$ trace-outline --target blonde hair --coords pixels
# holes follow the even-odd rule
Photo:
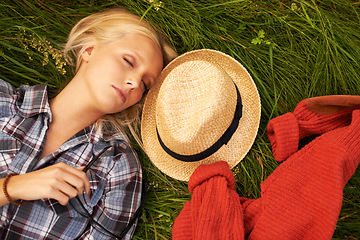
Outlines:
[[[70,33],[66,44],[64,48],[64,53],[68,63],[76,66],[76,73],[79,69],[82,62],[81,54],[85,49],[86,44],[94,40],[99,44],[105,44],[120,38],[127,33],[134,33],[141,34],[150,38],[160,47],[163,56],[164,68],[177,54],[166,41],[163,35],[146,21],[140,17],[131,13],[123,8],[117,8],[93,14],[81,19],[73,28]],[[118,113],[107,115],[98,120],[95,124],[96,129],[103,135],[107,133],[111,134],[115,130],[121,133],[127,140],[128,129],[142,148],[139,131],[141,111],[142,111],[143,100],[140,100],[138,103]]]

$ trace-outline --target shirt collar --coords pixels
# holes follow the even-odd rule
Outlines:
[[[110,134],[102,134],[97,130],[96,129],[94,125],[91,125],[83,129],[69,139],[64,145],[64,147],[68,148],[78,144],[86,142],[96,144],[100,142],[108,142],[112,145],[115,145],[114,140],[115,142],[119,141],[128,142],[128,139],[123,134],[116,132],[115,131]]]
[[[42,84],[43,85],[28,86],[24,86],[19,88],[20,93],[19,96],[20,96],[18,100],[17,99],[18,112],[24,117],[32,117],[41,113],[46,113],[51,119],[51,113],[49,103],[48,101],[47,86]]]
[[[128,141],[128,138],[121,133],[120,132],[112,131],[109,133],[101,133],[97,130],[96,130],[94,126],[92,126],[90,134],[88,136],[89,140],[95,142],[97,142],[101,140],[107,142],[116,141],[120,140],[121,141]]]

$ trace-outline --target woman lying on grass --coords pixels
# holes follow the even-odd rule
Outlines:
[[[9,84],[1,80],[0,85],[0,162],[2,191],[0,195],[0,239],[15,239],[108,239],[119,238],[130,239],[136,226],[129,224],[140,204],[142,190],[142,172],[136,153],[131,147],[123,129],[129,128],[133,133],[135,123],[139,121],[142,96],[155,82],[161,70],[175,54],[165,41],[162,35],[141,18],[121,9],[113,9],[107,11],[91,15],[79,21],[71,31],[65,49],[66,56],[76,60],[76,74],[66,87],[53,98],[49,97],[48,89],[45,85],[25,86],[15,89]]]

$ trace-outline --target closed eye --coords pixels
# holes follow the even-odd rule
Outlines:
[[[123,58],[125,62],[126,62],[132,67],[134,67],[133,63],[132,62],[132,61],[125,57]]]

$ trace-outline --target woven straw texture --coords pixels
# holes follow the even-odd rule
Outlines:
[[[261,108],[259,95],[255,85],[249,73],[240,63],[228,55],[221,52],[209,49],[201,49],[186,53],[176,58],[163,70],[155,84],[150,90],[145,100],[142,118],[141,129],[142,138],[145,150],[153,164],[167,175],[179,180],[188,181],[194,170],[201,164],[208,164],[222,160],[228,162],[231,169],[237,165],[245,156],[251,147],[255,139],[259,125]],[[185,162],[175,159],[166,153],[160,145],[157,136],[156,129],[167,147],[178,154],[191,155],[204,151],[220,138],[229,126],[233,118],[236,105],[236,89],[234,83],[240,91],[243,108],[239,126],[227,145],[223,145],[219,150],[209,157],[197,162]]]

